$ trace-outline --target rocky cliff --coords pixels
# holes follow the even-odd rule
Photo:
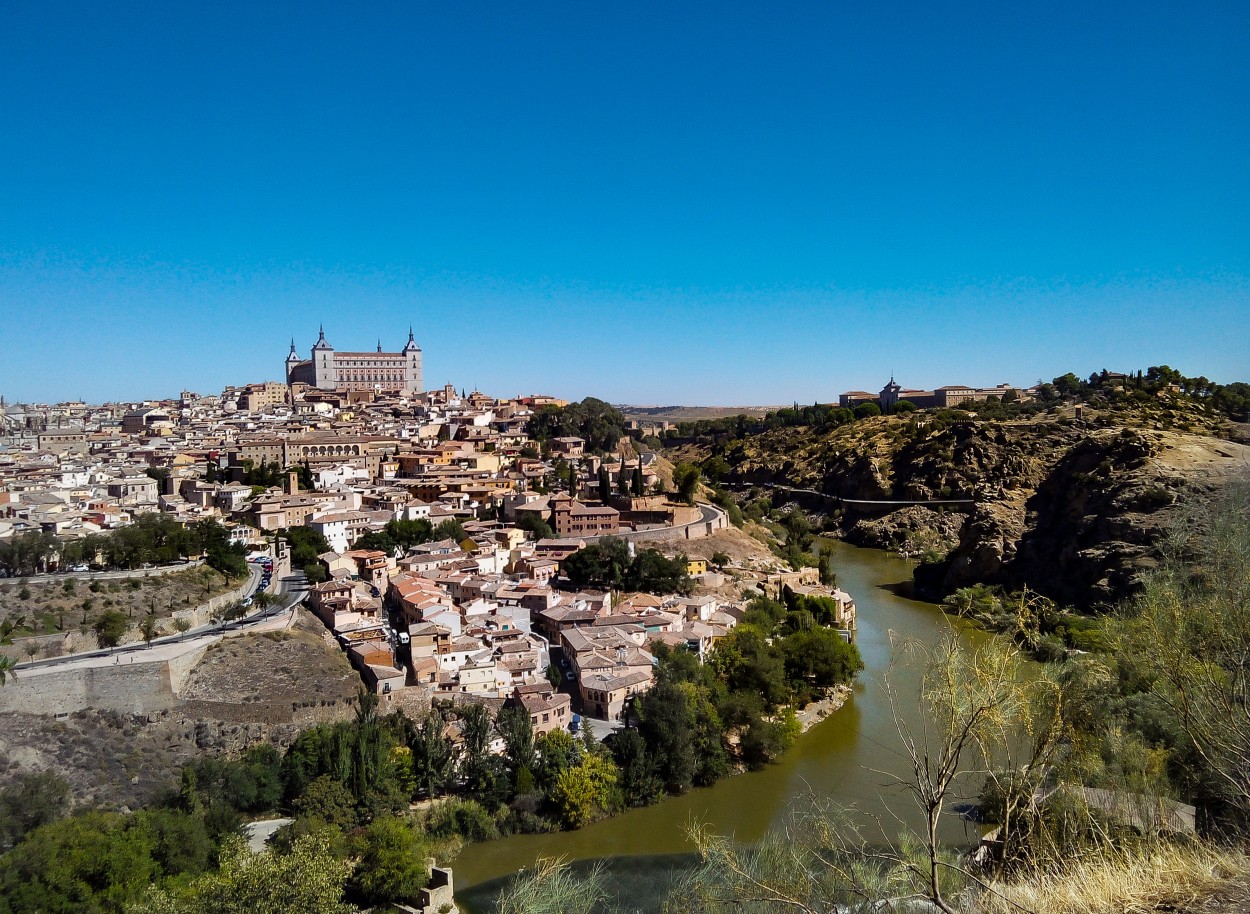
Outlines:
[[[931,599],[976,582],[1030,587],[1066,604],[1084,607],[1113,603],[1127,595],[1154,560],[1159,539],[1172,523],[1182,491],[1200,495],[1250,472],[1250,446],[1230,440],[1230,429],[1213,426],[1188,430],[1156,427],[1134,415],[1087,415],[1084,422],[1061,416],[1043,416],[1017,422],[940,419],[926,414],[870,419],[832,429],[784,428],[731,440],[691,442],[678,452],[679,460],[720,456],[730,468],[729,485],[789,486],[817,491],[832,498],[799,496],[809,509],[829,512],[836,533],[858,544],[900,549],[925,559],[917,571],[917,587]],[[848,505],[840,499],[914,501],[969,499],[975,503],[956,507]]]

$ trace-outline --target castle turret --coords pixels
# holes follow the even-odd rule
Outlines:
[[[335,362],[333,356],[333,347],[326,341],[323,325],[319,329],[319,338],[312,351],[314,366],[315,387],[322,389],[335,389],[337,380],[337,374]]]
[[[421,349],[416,342],[412,327],[410,326],[409,338],[402,352],[405,360],[405,387],[416,392],[423,392],[423,368],[422,364],[423,358]]]
[[[286,359],[286,380],[289,385],[292,380],[292,373],[301,360],[296,348],[294,339],[292,337],[289,354]]]

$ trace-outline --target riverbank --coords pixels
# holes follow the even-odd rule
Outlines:
[[[917,830],[924,822],[904,793],[884,784],[881,772],[904,772],[907,758],[898,750],[898,731],[892,710],[879,678],[895,659],[894,643],[900,637],[934,642],[953,627],[972,645],[988,636],[962,621],[949,619],[931,603],[910,599],[899,585],[910,580],[913,563],[890,553],[833,542],[829,546],[842,589],[855,595],[858,612],[857,646],[867,667],[846,694],[830,693],[830,702],[809,705],[800,715],[805,733],[773,763],[644,807],[635,808],[572,831],[518,835],[466,846],[454,862],[458,892],[471,900],[472,911],[490,912],[493,896],[507,878],[541,858],[562,858],[572,861],[611,858],[623,894],[631,897],[653,883],[665,882],[691,858],[690,824],[696,822],[749,843],[784,821],[795,808],[810,808],[814,799],[854,808],[863,822],[900,821]],[[951,815],[940,824],[944,839],[957,844],[974,842],[980,836],[966,831],[967,822]],[[890,675],[898,694],[911,694],[919,688],[918,672],[905,663]],[[919,703],[905,702],[898,708],[907,725],[920,729]],[[640,911],[660,908],[641,904]]]
[[[854,690],[848,685],[840,685],[832,689],[830,694],[821,700],[811,702],[801,710],[795,712],[795,716],[799,723],[802,733],[806,733],[811,727],[827,718],[842,707],[849,700]]]

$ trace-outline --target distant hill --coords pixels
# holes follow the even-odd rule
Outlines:
[[[627,419],[641,419],[673,422],[723,418],[741,415],[759,417],[782,408],[777,406],[684,406],[680,405],[662,406],[644,406],[620,404],[614,404],[615,408],[624,414]]]

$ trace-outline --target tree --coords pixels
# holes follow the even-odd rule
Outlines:
[[[444,722],[438,714],[432,712],[410,733],[408,744],[412,754],[412,768],[417,794],[433,798],[441,795],[452,775],[455,765],[455,749],[451,741],[443,734]]]
[[[1048,756],[1058,743],[1058,702],[1053,684],[1044,677],[1030,679],[1022,674],[1020,648],[1003,640],[990,640],[974,650],[964,648],[952,629],[932,648],[912,641],[902,645],[902,654],[916,656],[924,666],[918,693],[926,711],[923,731],[916,733],[904,722],[899,703],[916,699],[899,695],[892,682],[893,665],[885,676],[885,687],[908,766],[909,774],[894,776],[922,813],[924,825],[919,841],[919,856],[893,852],[884,856],[912,881],[914,889],[947,914],[955,914],[946,887],[964,875],[937,837],[938,821],[960,784],[976,778],[997,777],[1003,754],[1022,744],[1029,757],[1008,765],[1008,778],[1016,778],[1012,792],[1017,799],[1010,811],[1017,812],[1019,803],[1032,801],[1036,780],[1042,776]],[[1016,823],[1005,819],[1002,830],[1008,836]]]
[[[855,419],[862,419],[879,416],[881,415],[881,408],[874,402],[866,402],[858,405],[853,409],[853,414]]]
[[[692,785],[696,763],[693,739],[693,719],[686,695],[678,683],[662,680],[635,700],[635,709],[639,722],[638,731],[654,764],[656,774],[670,793],[683,794]]]
[[[618,731],[612,739],[612,751],[615,762],[620,771],[620,784],[625,805],[640,806],[649,805],[657,801],[663,793],[663,785],[657,776],[644,740],[637,730],[632,728]]]
[[[356,809],[356,802],[350,791],[339,781],[328,774],[323,774],[310,782],[292,806],[298,818],[309,819],[347,831],[359,825],[359,816]]]
[[[865,667],[857,648],[843,639],[837,632],[819,626],[809,630],[796,632],[783,639],[780,646],[787,678],[795,683],[806,683],[818,690],[823,690],[835,685],[848,683]]]
[[[0,790],[0,852],[7,850],[15,844],[26,834],[41,826],[61,818],[69,808],[70,786],[65,780],[52,772],[21,773],[8,785]]]
[[[678,497],[688,504],[693,506],[701,477],[701,471],[699,467],[693,464],[683,462],[676,465],[673,471],[673,481]]]
[[[116,647],[130,626],[125,615],[116,610],[106,610],[97,620],[93,627],[101,647]]]
[[[528,533],[537,541],[555,538],[555,534],[548,522],[533,512],[518,512],[518,516],[514,526]]]
[[[521,769],[533,771],[535,763],[535,744],[529,713],[521,706],[505,706],[499,711],[494,725],[505,742],[505,755],[514,783]]]
[[[355,914],[355,909],[342,901],[344,885],[352,869],[351,862],[334,857],[325,834],[315,834],[297,839],[289,854],[278,855],[271,851],[252,853],[241,838],[229,838],[220,850],[221,863],[219,871],[201,876],[180,889],[151,888],[141,901],[129,909],[132,914]]]
[[[141,633],[146,646],[150,646],[151,642],[157,634],[158,628],[154,613],[149,612],[144,618],[140,626]]]
[[[539,785],[550,791],[561,773],[577,762],[579,751],[575,741],[567,731],[560,729],[548,731],[536,741],[536,749],[538,757],[538,767],[537,772]]]
[[[1190,503],[1164,541],[1164,564],[1147,582],[1131,616],[1114,630],[1122,651],[1137,658],[1134,666],[1151,685],[1149,693],[1173,714],[1197,760],[1206,796],[1228,809],[1239,828],[1250,830],[1250,561],[1250,483],[1230,484],[1213,504]]]
[[[26,834],[24,839],[0,858],[0,903],[7,914],[69,914],[80,911],[119,911],[129,902],[140,897],[151,883],[163,875],[154,856],[154,841],[140,821],[117,813],[90,812],[48,823]]]
[[[684,556],[672,559],[653,549],[646,549],[638,552],[630,564],[622,582],[628,589],[660,594],[678,593],[687,594],[693,590],[694,584],[687,572],[687,562]]]
[[[611,810],[614,787],[617,782],[617,770],[610,760],[593,753],[585,753],[577,764],[561,772],[556,779],[550,797],[566,827],[579,828]]]
[[[420,891],[428,883],[429,873],[426,867],[428,845],[409,819],[395,817],[380,817],[371,822],[364,831],[363,840],[364,847],[351,879],[351,888],[361,901],[371,905],[384,905],[392,902],[411,903],[417,901]]]
[[[17,661],[6,655],[0,654],[0,686],[2,686],[7,682],[9,678],[16,678],[17,675],[16,670]]]

